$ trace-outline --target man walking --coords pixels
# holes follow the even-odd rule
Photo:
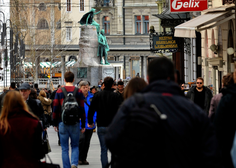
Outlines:
[[[82,127],[81,132],[83,133],[85,130],[85,122],[84,101],[84,97],[80,89],[75,93],[73,92],[77,90],[76,89],[74,85],[73,87],[74,78],[74,74],[71,72],[66,72],[64,76],[65,78],[64,80],[66,84],[64,88],[59,88],[57,92],[56,93],[55,98],[53,102],[53,114],[54,128],[57,133],[58,131],[58,126],[59,128],[59,133],[62,151],[62,156],[63,168],[77,168],[78,163],[79,147],[79,143],[78,145],[80,133],[80,123],[79,119],[81,118]],[[69,94],[75,95],[76,100],[79,106],[77,111],[78,111],[77,115],[81,116],[79,117],[78,118],[74,116],[74,117],[70,119],[73,120],[76,118],[76,123],[69,125],[64,123],[65,121],[62,122],[62,118],[64,118],[64,111],[62,114],[63,103],[66,98],[64,94],[66,94],[63,92],[67,92],[67,96],[69,96]],[[71,141],[71,162],[70,164],[69,153],[69,137]]]
[[[204,86],[204,79],[202,77],[198,77],[197,79],[196,86],[190,88],[190,89],[187,94],[187,97],[193,101],[196,104],[203,109],[206,113],[208,116],[210,105],[210,103],[213,96],[211,90],[208,88]]]
[[[94,130],[96,126],[95,125],[91,128],[89,128],[87,124],[88,122],[88,113],[89,107],[91,103],[93,96],[94,95],[89,92],[89,83],[86,81],[81,81],[79,84],[79,88],[80,88],[85,98],[84,101],[85,101],[84,106],[86,119],[85,120],[85,128],[86,128],[84,133],[82,134],[80,134],[79,145],[79,165],[89,165],[89,163],[87,160],[87,156],[89,149],[90,145],[90,141],[93,134],[93,128]],[[95,124],[96,120],[96,112],[93,117],[93,121]]]
[[[185,98],[182,94],[179,86],[175,83],[174,72],[174,65],[167,57],[159,57],[149,63],[147,80],[149,81],[149,85],[144,90],[141,94],[135,95],[127,99],[122,105],[109,127],[106,137],[106,144],[112,154],[116,156],[112,163],[114,167],[121,168],[128,168],[133,167],[137,168],[158,166],[156,167],[181,168],[198,168],[202,167],[221,168],[221,162],[219,149],[213,128],[209,119],[199,107]],[[132,111],[135,109],[140,111]]]
[[[88,114],[88,119],[89,127],[93,127],[94,126],[94,122],[93,117],[96,110],[97,112],[97,133],[99,138],[101,150],[101,158],[102,168],[105,168],[108,163],[107,148],[105,142],[105,137],[107,130],[107,128],[111,122],[117,111],[121,102],[120,96],[116,93],[114,93],[112,88],[113,82],[114,84],[113,78],[109,77],[104,78],[104,82],[105,88],[101,91],[95,94],[91,103]]]

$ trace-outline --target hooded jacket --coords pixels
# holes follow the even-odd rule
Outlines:
[[[51,114],[52,110],[51,108],[52,100],[42,96],[40,96],[36,97],[40,100],[44,110],[45,115],[46,114]]]
[[[223,95],[216,111],[214,122],[216,129],[217,136],[222,152],[223,159],[224,165],[227,168],[233,168],[232,160],[230,155],[230,151],[232,147],[233,142],[236,129],[236,84],[232,84],[234,85],[229,86],[223,91],[222,92]]]
[[[142,130],[137,141],[141,141],[141,145],[146,145],[146,151],[137,152],[129,158],[127,163],[119,163],[120,167],[124,168],[128,165],[136,165],[134,167],[151,167],[154,165],[158,165],[159,167],[178,168],[198,168],[200,167],[221,168],[221,160],[220,153],[214,129],[211,122],[202,109],[184,97],[179,86],[172,81],[166,80],[159,80],[152,83],[146,87],[142,94],[145,100],[146,104],[154,104],[160,111],[162,113],[167,115],[167,119],[162,126],[164,128],[161,133],[155,131],[144,137],[143,131],[148,129],[142,128]],[[108,149],[114,154],[118,153],[122,150],[126,151],[122,142],[120,141],[125,130],[127,122],[130,116],[129,113],[137,104],[133,96],[124,101],[109,127],[105,138]],[[156,144],[151,142],[157,135],[163,137],[163,136],[167,137],[164,144]],[[161,165],[162,160],[158,160],[157,152],[161,152],[162,156],[168,161]],[[141,138],[148,139],[148,143],[142,144]],[[163,147],[164,145],[164,151],[154,150]],[[136,159],[141,156],[142,159]]]
[[[203,86],[205,90],[205,98],[204,109],[202,109],[206,112],[207,116],[209,114],[210,104],[211,100],[213,96],[211,90],[208,88],[204,86]],[[189,89],[189,90],[187,94],[187,97],[193,101],[194,103],[195,92],[196,86],[192,87]]]

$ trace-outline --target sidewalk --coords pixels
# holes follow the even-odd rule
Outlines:
[[[91,168],[101,168],[100,155],[100,147],[98,137],[96,132],[94,132],[92,137],[90,145],[90,149],[89,149],[87,161],[89,162],[89,165],[78,165],[78,167]],[[49,153],[49,155],[52,160],[52,162],[58,164],[63,168],[61,154],[61,146],[58,146],[58,139],[57,134],[54,130],[53,127],[49,127],[48,130],[49,142],[52,150],[53,151]],[[49,162],[49,159],[47,159],[47,162]],[[72,151],[69,151],[69,155],[71,152]],[[109,156],[110,158],[110,155]]]

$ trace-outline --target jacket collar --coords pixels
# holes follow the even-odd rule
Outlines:
[[[169,93],[175,95],[179,95],[183,96],[183,92],[182,94],[180,87],[174,82],[169,80],[159,80],[155,81],[149,84],[142,92],[142,93],[151,92],[165,93]]]

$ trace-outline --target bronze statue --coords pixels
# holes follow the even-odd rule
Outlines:
[[[93,17],[94,19],[94,15],[99,14],[101,11],[95,13],[95,10],[97,9],[92,8],[91,11],[87,12],[89,13],[84,14],[80,21],[78,22],[82,25],[86,24],[87,27],[88,23],[90,25],[94,25],[96,27],[98,35],[100,30],[100,25],[95,21],[94,21]]]
[[[102,59],[102,58],[104,54],[105,65],[110,65],[108,61],[107,60],[107,52],[109,51],[109,47],[107,43],[106,36],[104,34],[104,29],[102,29],[100,33],[98,35],[98,42],[99,44],[98,49],[97,56],[101,56],[100,57],[101,62],[99,63],[103,64]]]

